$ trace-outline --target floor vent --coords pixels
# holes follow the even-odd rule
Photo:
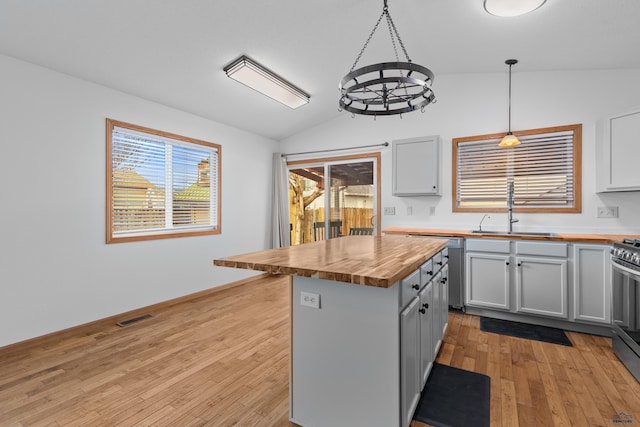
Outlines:
[[[150,314],[146,314],[141,316],[118,322],[116,324],[121,327],[128,326],[130,325],[141,321],[152,317],[152,315]]]

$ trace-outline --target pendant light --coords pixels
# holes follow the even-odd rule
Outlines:
[[[514,59],[509,59],[505,61],[505,64],[509,65],[509,97],[508,120],[508,131],[507,135],[503,138],[499,144],[499,146],[504,147],[511,147],[519,145],[521,143],[517,137],[511,133],[511,69],[513,65],[517,64],[518,60]]]

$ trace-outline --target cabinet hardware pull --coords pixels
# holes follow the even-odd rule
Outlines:
[[[419,286],[418,284],[414,284],[413,286],[412,284],[412,288],[416,290],[419,290]]]
[[[506,263],[507,267],[509,264],[509,262],[507,260]]]
[[[427,311],[423,308],[420,308],[419,310],[421,314],[425,314],[426,312]]]
[[[446,284],[447,279],[448,278],[442,278],[440,282],[444,284],[445,282]]]
[[[429,308],[429,304],[428,303],[424,303],[423,306],[423,308],[427,309]]]
[[[522,266],[522,263],[518,263],[517,266],[520,267]]]
[[[444,258],[449,259],[449,255],[445,255]]]
[[[437,262],[436,264],[441,266],[444,264],[442,262]]]
[[[431,271],[427,271],[427,274],[432,275],[433,275],[433,271],[429,270]]]

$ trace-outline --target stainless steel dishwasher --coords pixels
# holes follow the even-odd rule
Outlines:
[[[465,287],[464,284],[465,276],[464,272],[465,246],[465,239],[452,237],[432,236],[411,235],[411,237],[424,237],[442,239],[447,239],[448,257],[448,271],[449,293],[449,307],[464,311],[464,291]]]
[[[449,272],[448,276],[449,286],[449,306],[455,309],[464,310],[464,276],[464,260],[465,256],[464,254],[465,238],[449,238],[447,246],[449,256],[448,260]]]

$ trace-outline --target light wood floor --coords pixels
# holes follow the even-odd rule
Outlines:
[[[115,326],[79,329],[76,336],[65,335],[59,340],[48,339],[0,349],[0,426],[295,426],[288,421],[289,317],[287,280],[262,278],[259,282],[219,291],[215,294],[154,312],[154,317],[124,328]],[[450,313],[450,326],[437,362],[486,374],[492,377],[491,426],[615,426],[614,417],[622,412],[630,416],[631,425],[640,425],[640,386],[611,353],[609,339],[568,332],[573,348],[479,332],[479,317]],[[412,427],[424,427],[422,423],[413,422]]]

